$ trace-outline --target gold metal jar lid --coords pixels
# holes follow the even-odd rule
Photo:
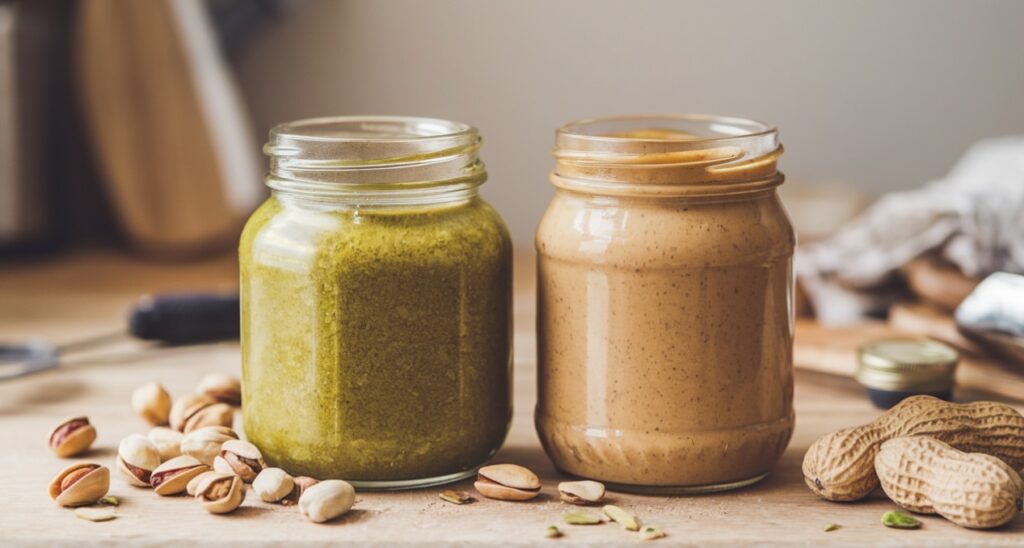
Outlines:
[[[870,389],[889,391],[914,392],[936,392],[950,389],[953,385],[956,366],[959,359],[958,351],[946,344],[930,339],[892,339],[878,341],[861,346],[858,353],[858,368],[856,378],[861,384]]]

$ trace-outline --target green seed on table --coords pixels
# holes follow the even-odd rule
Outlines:
[[[638,531],[640,528],[640,522],[635,516],[616,506],[612,505],[605,505],[603,509],[604,514],[614,521],[620,524],[625,529],[631,531]]]
[[[655,527],[645,526],[641,532],[640,535],[643,540],[652,540],[665,537],[666,535],[663,531]]]
[[[113,496],[104,496],[96,502],[100,505],[117,507],[120,503],[120,498]]]
[[[839,524],[831,523],[826,525],[823,529],[824,532],[831,532],[839,529],[840,528]]]
[[[590,512],[572,512],[565,515],[564,518],[565,523],[572,525],[591,525],[603,523],[603,520],[601,516]]]
[[[557,526],[553,525],[547,526],[546,535],[547,538],[558,538],[563,536],[563,533],[559,530]]]
[[[921,521],[900,512],[890,511],[882,515],[881,521],[886,527],[904,529],[916,529],[921,527]]]

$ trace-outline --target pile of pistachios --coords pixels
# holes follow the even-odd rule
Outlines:
[[[198,500],[206,511],[216,514],[230,513],[240,507],[246,496],[248,483],[263,501],[297,506],[304,517],[317,524],[329,521],[349,511],[355,503],[355,490],[343,480],[320,481],[307,477],[292,477],[282,469],[267,467],[257,446],[241,439],[232,429],[235,407],[241,404],[240,384],[237,378],[222,374],[210,374],[200,382],[195,393],[182,396],[175,401],[159,383],[150,383],[134,390],[131,400],[133,408],[152,428],[147,435],[133,434],[120,441],[115,466],[132,486],[152,489],[158,496],[171,496],[186,493]],[[111,472],[105,465],[84,462],[72,464],[60,472],[49,485],[49,495],[60,506],[75,507],[77,516],[94,521],[105,521],[116,518],[115,508],[120,501],[108,496]],[[64,420],[51,431],[47,441],[54,454],[62,458],[74,457],[87,451],[96,439],[96,430],[87,417],[81,416]]]
[[[241,405],[240,381],[231,375],[211,374],[203,378],[195,392],[175,399],[156,381],[135,389],[130,400],[136,413],[152,427],[146,435],[132,434],[121,440],[114,467],[133,486],[152,489],[158,496],[190,495],[212,514],[228,514],[241,507],[249,486],[262,501],[288,506],[297,505],[302,515],[314,523],[324,523],[347,513],[355,503],[355,489],[347,482],[335,479],[321,481],[305,476],[293,477],[284,470],[267,466],[259,449],[232,430],[235,408]],[[110,470],[101,464],[82,462],[65,467],[49,485],[49,495],[59,506],[75,508],[76,516],[93,521],[106,521],[116,518],[117,497],[107,496],[110,485]],[[527,468],[513,464],[497,464],[481,467],[473,486],[481,497],[505,501],[529,501],[540,495],[542,484],[537,475]],[[49,433],[49,447],[57,457],[68,458],[84,454],[97,439],[96,429],[84,415],[63,420]],[[580,510],[567,513],[562,520],[569,525],[595,525],[612,522],[648,541],[666,536],[656,527],[642,526],[638,517],[617,506],[604,504],[600,513]],[[599,482],[587,480],[562,482],[557,486],[561,501],[574,506],[601,505],[605,499],[605,486]],[[459,505],[476,501],[468,492],[447,490],[440,492],[441,500]],[[556,525],[549,525],[544,536],[556,539],[565,535]]]

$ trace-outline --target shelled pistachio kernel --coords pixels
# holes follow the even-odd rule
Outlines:
[[[223,426],[208,426],[194,430],[183,436],[180,445],[181,453],[192,456],[205,464],[213,465],[214,460],[220,453],[224,442],[238,439],[238,435],[230,428]]]
[[[150,477],[151,486],[158,495],[165,496],[179,494],[185,491],[189,482],[196,476],[204,472],[209,471],[209,467],[192,457],[183,455],[169,460],[161,464],[157,469],[153,471]]]
[[[497,464],[480,468],[474,487],[483,496],[494,499],[512,501],[525,501],[536,497],[540,492],[541,484],[539,478],[530,470],[522,466],[511,464]]]
[[[604,499],[605,493],[605,485],[599,482],[590,480],[562,482],[558,484],[558,490],[562,501],[573,504],[595,504],[600,502]]]
[[[120,443],[118,449],[117,468],[132,486],[149,487],[151,474],[161,463],[159,451],[153,443],[146,437],[139,434],[132,434],[123,439]]]
[[[567,524],[574,525],[597,525],[605,522],[603,516],[591,512],[577,511],[566,514],[563,519]]]
[[[75,463],[62,470],[50,483],[48,489],[49,496],[59,505],[71,507],[89,505],[96,502],[106,495],[109,489],[109,469],[104,466],[92,463]]]
[[[661,529],[654,527],[648,526],[644,526],[640,532],[640,537],[644,540],[653,540],[667,536]]]
[[[197,387],[196,392],[200,394],[204,394],[219,402],[234,406],[241,406],[241,384],[238,378],[231,375],[220,373],[210,373],[201,380]]]
[[[284,498],[291,492],[294,487],[294,481],[292,477],[283,470],[279,468],[264,468],[256,477],[252,483],[253,489],[260,498],[266,502],[278,502]]]
[[[296,505],[300,499],[303,492],[319,482],[319,481],[314,478],[303,476],[293,477],[293,487],[291,491],[288,495],[279,501],[282,505],[287,506]]]
[[[321,523],[331,520],[348,512],[354,504],[355,492],[353,487],[347,482],[340,480],[326,480],[317,483],[306,489],[302,494],[299,500],[298,505],[301,512],[306,518],[315,523]]]
[[[625,529],[631,531],[638,531],[640,527],[640,522],[637,517],[622,509],[617,506],[611,505],[607,505],[602,508],[604,514],[614,521],[620,524]]]
[[[153,426],[159,426],[168,424],[172,402],[171,396],[162,385],[156,382],[150,382],[134,390],[131,397],[132,407],[144,421]]]
[[[889,511],[884,513],[881,519],[881,523],[886,527],[904,529],[919,529],[923,524],[917,519],[898,511]]]
[[[172,428],[181,432],[186,433],[207,426],[232,426],[234,414],[233,408],[226,404],[220,403],[205,394],[188,394],[177,399],[172,406],[170,413],[170,423]]]
[[[167,427],[162,426],[158,426],[153,428],[148,432],[147,437],[156,446],[162,462],[181,455],[181,442],[185,436],[182,433]]]
[[[558,538],[563,536],[563,534],[559,528],[555,525],[551,525],[547,527],[545,536],[548,538]]]
[[[245,497],[245,485],[237,475],[213,473],[205,475],[199,482],[195,490],[195,497],[200,500],[204,509],[211,513],[220,514],[232,512],[240,506]]]
[[[238,440],[230,440],[223,443],[221,447],[220,457],[225,461],[232,471],[247,483],[251,483],[266,465],[262,458],[262,454],[256,446],[246,441]]]
[[[84,416],[79,416],[64,419],[52,429],[47,438],[49,448],[57,457],[66,458],[76,456],[88,450],[97,437],[97,433],[95,429],[90,423],[88,418]]]

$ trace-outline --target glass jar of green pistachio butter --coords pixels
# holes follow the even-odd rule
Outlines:
[[[511,420],[511,241],[501,217],[477,193],[487,174],[478,154],[481,140],[475,128],[456,122],[422,118],[366,116],[311,119],[276,126],[264,150],[271,159],[266,181],[273,194],[249,219],[240,242],[244,424],[247,437],[260,448],[267,461],[296,475],[345,479],[363,489],[399,489],[447,483],[469,476],[502,445]]]

